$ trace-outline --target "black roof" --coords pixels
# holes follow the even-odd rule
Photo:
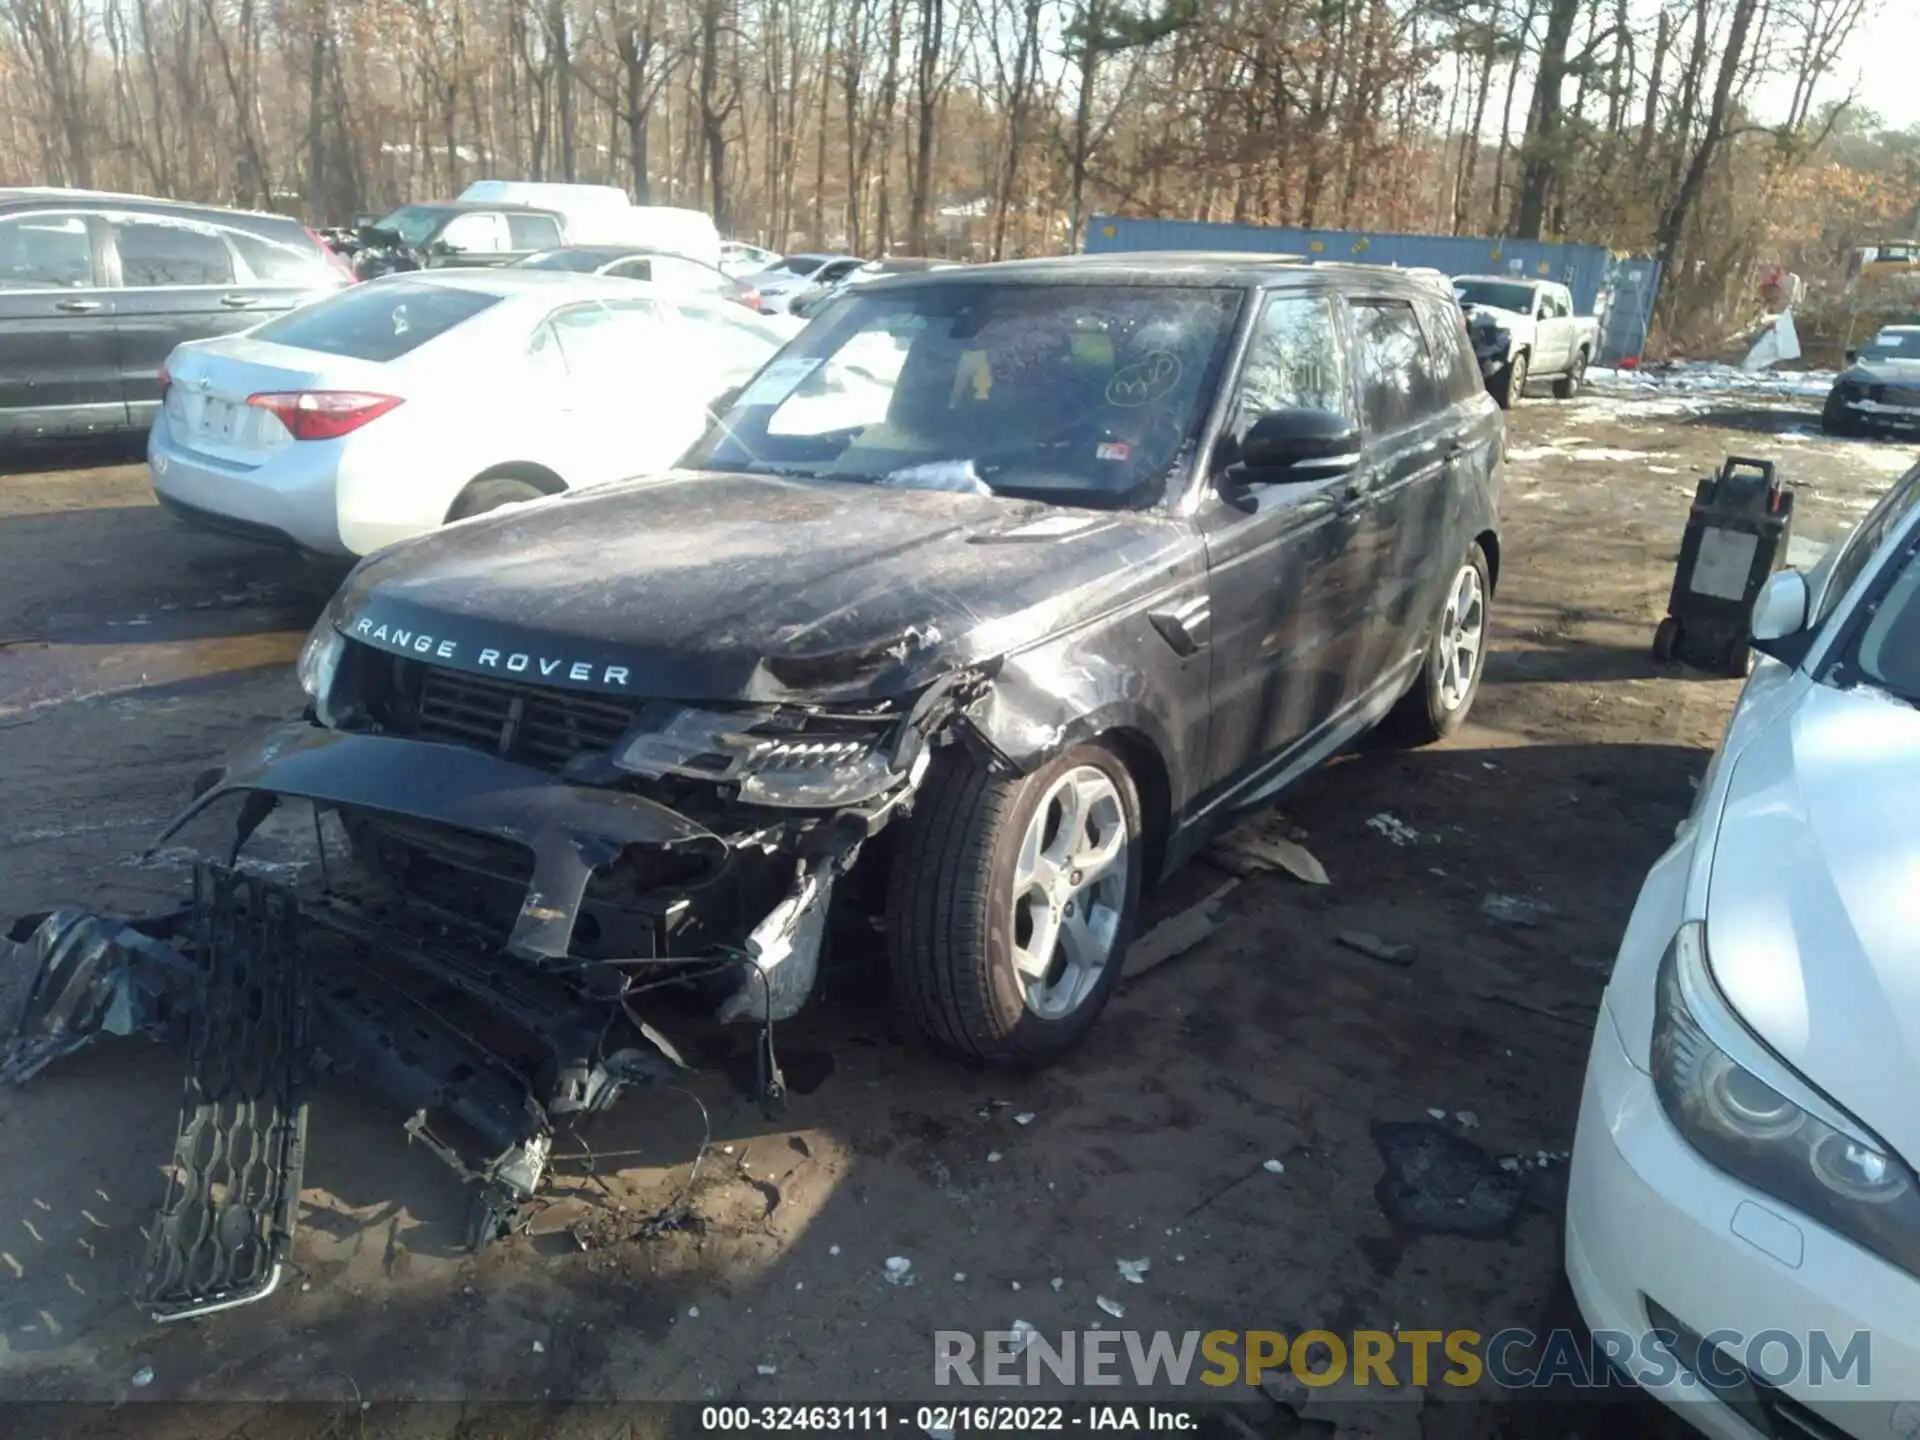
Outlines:
[[[1316,277],[1327,278],[1344,287],[1444,287],[1445,276],[1385,266],[1313,261],[1298,256],[1239,252],[1138,251],[1090,254],[1011,261],[926,271],[907,275],[877,277],[861,289],[886,289],[981,282],[1044,284],[1100,284],[1258,288],[1291,281],[1303,283]]]

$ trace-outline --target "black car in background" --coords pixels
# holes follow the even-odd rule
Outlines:
[[[1861,351],[1849,354],[1849,365],[1837,378],[1822,409],[1822,429],[1830,434],[1862,435],[1877,431],[1920,433],[1920,325],[1885,326]]]
[[[565,219],[558,211],[490,202],[453,201],[405,204],[373,224],[360,227],[352,261],[355,273],[365,280],[393,272],[448,266],[485,266],[510,264],[565,244]]]
[[[353,281],[349,270],[300,222],[281,216],[89,191],[0,188],[0,443],[145,429],[163,397],[159,372],[168,354],[180,343],[239,331]]]

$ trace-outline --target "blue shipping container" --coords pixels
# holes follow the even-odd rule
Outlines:
[[[1552,280],[1567,286],[1579,313],[1602,316],[1601,363],[1639,355],[1644,342],[1658,269],[1652,260],[1618,260],[1604,246],[1479,237],[1458,237],[1276,227],[1096,216],[1089,223],[1085,248],[1090,253],[1190,250],[1282,254],[1313,260],[1356,262],[1438,270],[1447,274],[1496,274]]]

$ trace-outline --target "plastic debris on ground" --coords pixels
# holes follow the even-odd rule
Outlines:
[[[1064,1284],[1064,1279],[1060,1277],[1055,1277],[1049,1282],[1052,1289],[1057,1293],[1063,1290]]]
[[[885,1260],[885,1276],[890,1283],[899,1284],[906,1280],[912,1268],[910,1259],[895,1255]]]
[[[1144,1278],[1150,1267],[1150,1259],[1143,1258],[1134,1260],[1122,1259],[1116,1261],[1116,1268],[1121,1279],[1127,1283],[1144,1284]]]
[[[1480,907],[1481,913],[1487,918],[1520,928],[1536,928],[1543,919],[1556,913],[1551,905],[1525,897],[1502,894],[1489,894],[1483,898]]]
[[[1410,965],[1415,957],[1415,949],[1412,945],[1387,941],[1368,932],[1354,931],[1341,931],[1335,936],[1337,944],[1385,963],[1401,966]]]
[[[1420,833],[1389,812],[1382,812],[1369,817],[1366,823],[1367,827],[1397,847],[1404,847],[1419,843],[1421,838]]]
[[[1024,1351],[1038,1333],[1035,1326],[1023,1319],[1016,1319],[1011,1326],[1012,1337],[1012,1353],[1016,1356]]]
[[[1285,1170],[1284,1163],[1276,1158],[1271,1158],[1263,1162],[1261,1169],[1269,1173],[1282,1174]]]
[[[996,1150],[989,1152],[986,1158],[988,1163],[992,1164],[1000,1162],[1003,1157],[1001,1152]]]
[[[131,1375],[131,1384],[136,1388],[145,1388],[151,1384],[155,1377],[155,1373],[151,1366],[143,1366]]]
[[[1199,902],[1158,923],[1130,944],[1124,961],[1123,978],[1135,977],[1190,950],[1219,930],[1224,924],[1223,899],[1241,882],[1233,879],[1218,887]]]
[[[686,1312],[688,1318],[698,1318],[701,1313],[697,1305],[695,1306],[689,1306]]]
[[[1293,826],[1280,815],[1269,813],[1239,826],[1216,840],[1207,850],[1207,859],[1238,877],[1263,872],[1282,871],[1305,883],[1323,886],[1330,883],[1328,875],[1321,863],[1301,842],[1304,832]]]
[[[1014,1123],[1023,1127],[1031,1124],[1036,1117],[1035,1112],[1023,1112],[1013,1117]]]
[[[770,1377],[778,1374],[778,1367],[770,1363],[763,1363],[756,1366],[757,1374],[763,1377]]]
[[[1464,1128],[1470,1129],[1477,1128],[1480,1122],[1475,1112],[1468,1110],[1462,1110],[1455,1113],[1455,1120]]]
[[[1104,1296],[1096,1296],[1096,1304],[1100,1310],[1115,1318],[1123,1318],[1126,1309],[1121,1303]]]

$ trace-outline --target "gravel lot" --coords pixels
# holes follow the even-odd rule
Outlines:
[[[1908,449],[1820,438],[1813,401],[1599,394],[1566,405],[1536,399],[1513,416],[1495,648],[1473,724],[1446,746],[1413,754],[1369,750],[1330,766],[1280,807],[1332,877],[1325,889],[1256,873],[1220,900],[1220,929],[1187,954],[1127,982],[1087,1047],[1034,1078],[976,1074],[921,1057],[902,1037],[860,956],[839,956],[822,1001],[781,1034],[793,1104],[770,1125],[733,1081],[751,1052],[716,1041],[687,1092],[640,1094],[563,1146],[559,1197],[527,1235],[472,1258],[458,1251],[459,1187],[382,1114],[324,1086],[314,1102],[297,1278],[264,1304],[175,1328],[150,1326],[128,1302],[177,1102],[180,1056],[132,1041],[101,1047],[0,1098],[0,1399],[512,1399],[544,1402],[525,1434],[572,1433],[562,1401],[630,1398],[929,1399],[935,1328],[1195,1329],[1503,1328],[1548,1315],[1557,1272],[1559,1160],[1529,1167],[1508,1221],[1477,1239],[1390,1221],[1379,1198],[1395,1136],[1533,1158],[1568,1150],[1593,1009],[1639,880],[1685,810],[1737,687],[1657,670],[1648,659],[1694,481],[1729,452],[1775,458],[1799,489],[1797,535],[1818,543],[1840,537],[1913,457]],[[0,834],[0,917],[71,901],[123,910],[170,904],[185,880],[180,855],[133,858],[208,762],[254,727],[297,708],[289,663],[335,577],[180,528],[153,507],[142,467],[122,453],[17,458],[0,484],[0,762],[9,817]],[[1320,1430],[1280,1415],[1253,1392],[1238,1423],[1260,1434],[1560,1434],[1524,1403],[1328,1405]],[[703,1140],[702,1105],[712,1130],[690,1194],[705,1230],[640,1239],[639,1220],[682,1193]],[[1227,878],[1199,861],[1154,899],[1151,919],[1190,906]],[[1388,964],[1335,942],[1352,930],[1415,947],[1411,965]],[[461,1406],[410,1413],[406,1435],[464,1434]],[[1659,1419],[1619,1406],[1582,1431],[1644,1435]],[[1488,918],[1488,895],[1530,902],[1526,926]],[[307,1414],[312,1434],[354,1434],[326,1407]],[[914,1285],[886,1284],[887,1257],[909,1257]],[[1145,1284],[1123,1284],[1115,1260],[1145,1257]],[[1125,1302],[1124,1322],[1095,1308],[1098,1296]]]

